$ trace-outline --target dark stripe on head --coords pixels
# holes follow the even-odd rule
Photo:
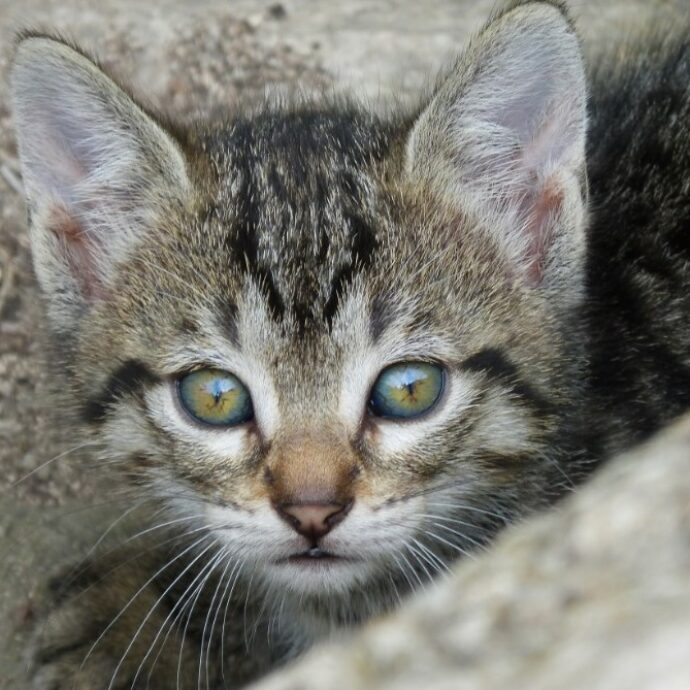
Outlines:
[[[273,276],[269,268],[258,266],[254,266],[251,272],[257,281],[267,301],[272,314],[275,319],[280,319],[284,316],[285,306],[280,293],[276,286]]]
[[[324,306],[323,316],[330,328],[333,319],[338,310],[340,299],[347,286],[352,282],[355,272],[365,270],[372,262],[378,243],[375,232],[369,223],[359,216],[351,215],[347,220],[352,233],[352,249],[350,263],[343,266],[336,272],[332,280],[330,294]]]
[[[179,330],[183,333],[187,335],[193,336],[198,334],[199,328],[197,324],[189,318],[186,317],[181,320],[179,327]]]
[[[237,307],[234,303],[227,300],[228,299],[216,299],[216,320],[221,332],[225,334],[231,344],[235,347],[239,347],[239,336],[237,323],[238,313]]]
[[[389,307],[383,295],[378,294],[373,297],[371,304],[370,319],[370,335],[373,342],[377,343],[386,329],[392,324],[392,315]]]
[[[483,373],[489,377],[508,386],[512,393],[529,403],[540,412],[546,413],[553,407],[539,392],[521,379],[517,367],[497,348],[485,348],[463,361],[460,366],[463,370]]]
[[[227,246],[238,261],[242,262],[247,273],[252,276],[264,294],[274,318],[278,319],[284,316],[285,306],[269,267],[259,260],[259,249],[258,242],[261,220],[261,208],[257,201],[259,186],[255,178],[257,163],[252,152],[254,145],[254,133],[251,126],[247,122],[235,125],[234,135],[238,143],[237,151],[242,154],[237,161],[241,185],[237,195],[238,212],[235,226],[227,239]],[[283,185],[274,169],[270,177],[270,183],[275,191],[282,191]]]
[[[323,315],[330,328],[330,326],[338,308],[341,295],[345,288],[352,280],[354,273],[354,268],[352,264],[348,264],[336,272],[332,282],[330,294],[328,299],[324,307]]]
[[[110,407],[118,400],[124,396],[135,395],[140,392],[143,387],[153,385],[159,381],[144,364],[135,360],[129,360],[119,367],[110,378],[101,393],[87,402],[83,411],[83,417],[86,422],[94,424],[103,422],[108,413]]]

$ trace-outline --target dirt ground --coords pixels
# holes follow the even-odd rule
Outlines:
[[[272,93],[296,88],[308,92],[352,89],[375,105],[391,98],[413,98],[437,68],[457,52],[466,37],[486,20],[494,3],[490,0],[272,0],[163,0],[147,2],[128,0],[0,0],[0,557],[14,584],[0,587],[0,620],[24,615],[18,590],[25,593],[43,568],[34,564],[51,562],[85,540],[82,506],[98,502],[97,470],[83,463],[48,393],[59,379],[59,363],[49,361],[42,333],[43,315],[31,267],[16,147],[12,131],[7,75],[14,37],[18,29],[36,28],[64,34],[78,41],[156,107],[186,119]],[[617,39],[632,26],[652,27],[688,8],[690,0],[579,0],[570,3],[588,46]],[[2,636],[0,628],[0,669],[4,669]]]

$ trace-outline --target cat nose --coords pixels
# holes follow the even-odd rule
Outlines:
[[[276,507],[278,514],[298,533],[312,540],[316,540],[324,536],[343,520],[351,508],[352,500],[345,504],[337,503],[301,503],[283,504]]]

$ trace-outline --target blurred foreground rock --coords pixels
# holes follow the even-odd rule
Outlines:
[[[255,690],[470,690],[688,690],[690,684],[690,415],[646,445],[606,465],[590,483],[556,510],[508,530],[487,555],[461,565],[449,579],[417,598],[396,615],[372,625],[353,639],[315,650],[302,661],[257,685]]]

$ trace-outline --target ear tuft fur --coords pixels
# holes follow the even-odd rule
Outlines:
[[[54,321],[66,325],[89,302],[104,296],[115,265],[127,255],[160,209],[162,199],[183,201],[189,186],[184,157],[175,140],[97,66],[79,50],[58,39],[29,33],[17,45],[11,76],[14,113],[25,191],[30,217],[34,262],[39,281],[49,300]]]
[[[571,24],[558,2],[523,2],[496,16],[472,42],[416,121],[408,141],[407,168],[410,177],[432,188],[481,220],[481,225],[494,234],[517,273],[530,285],[561,279],[570,267],[580,267],[584,244],[584,200],[586,109],[585,75],[579,44]]]

